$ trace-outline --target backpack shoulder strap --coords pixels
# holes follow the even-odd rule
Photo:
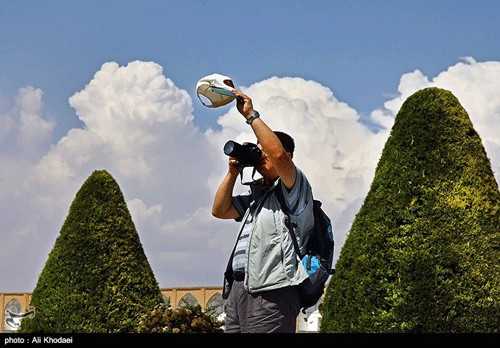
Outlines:
[[[303,256],[300,251],[300,249],[298,245],[297,239],[292,226],[290,212],[284,198],[282,190],[282,186],[278,182],[277,186],[280,186],[275,189],[276,196],[283,212],[287,215],[286,224],[292,240],[296,253],[299,257],[301,260]]]

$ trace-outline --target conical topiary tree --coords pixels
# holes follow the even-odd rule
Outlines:
[[[500,332],[500,193],[480,138],[476,132],[466,112],[455,97],[448,91],[436,88],[429,88],[417,92],[406,100],[398,114],[378,164],[373,182],[362,207],[356,216],[336,266],[336,271],[326,289],[321,332]]]
[[[111,175],[105,171],[95,171],[85,182],[75,197],[59,235],[42,271],[32,295],[31,306],[35,306],[35,317],[22,321],[21,332],[51,332],[66,333],[89,332],[105,333],[134,331],[139,322],[139,317],[162,302],[161,293],[143,249],[120,188]]]

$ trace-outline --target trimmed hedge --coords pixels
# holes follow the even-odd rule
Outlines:
[[[379,161],[369,193],[355,218],[326,292],[321,332],[500,332],[500,193],[482,143],[466,112],[451,92],[436,88],[426,88],[409,97],[400,109]]]
[[[32,295],[31,306],[35,306],[35,317],[22,321],[21,332],[96,333],[133,332],[138,325],[140,316],[162,303],[161,293],[143,249],[133,222],[119,186],[107,171],[95,171],[85,182],[75,197],[59,235],[42,271]]]

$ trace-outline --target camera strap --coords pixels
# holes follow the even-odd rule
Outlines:
[[[240,173],[240,180],[242,185],[250,185],[260,182],[258,181],[263,179],[263,178],[255,180],[254,177],[254,176],[256,172],[256,167],[253,167],[251,179],[253,180],[248,182],[243,182],[243,169]]]

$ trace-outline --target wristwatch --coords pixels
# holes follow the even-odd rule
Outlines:
[[[259,115],[258,111],[254,110],[254,111],[251,117],[249,117],[246,121],[247,124],[251,125],[252,123],[255,119],[260,117],[260,113]]]

